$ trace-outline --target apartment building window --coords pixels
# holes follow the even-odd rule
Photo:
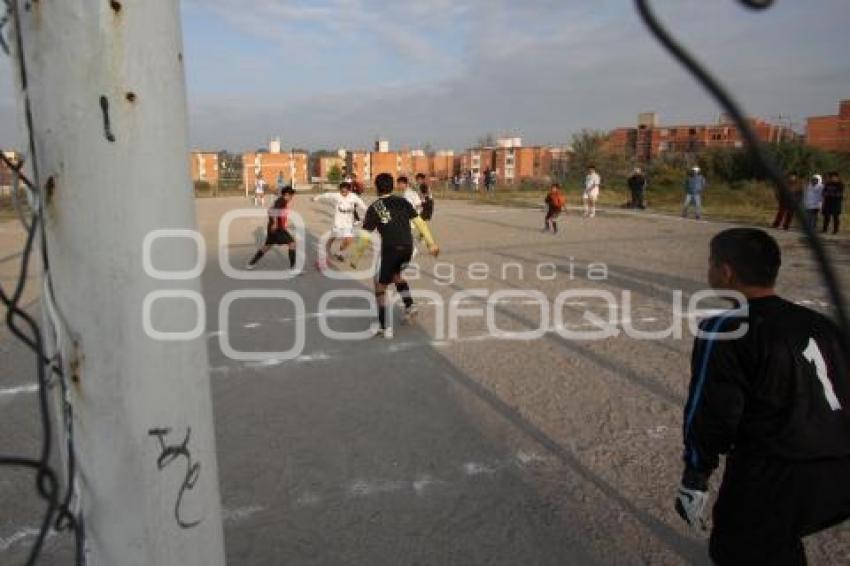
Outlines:
[[[695,128],[691,128],[690,130],[689,128],[689,135],[693,136],[696,135],[697,132]]]

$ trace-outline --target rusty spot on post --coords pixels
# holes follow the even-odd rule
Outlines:
[[[70,378],[74,384],[79,385],[81,377],[81,361],[79,357],[75,356],[70,363],[70,368],[71,372]]]
[[[131,103],[134,103],[137,99],[137,95],[133,92],[132,91],[128,91],[125,96],[126,100]]]
[[[53,176],[49,176],[47,180],[45,185],[47,197],[47,201],[51,201],[55,188],[55,180]]]
[[[110,0],[109,4],[113,11],[117,13],[121,11],[122,7],[122,5],[119,1],[115,0]]]

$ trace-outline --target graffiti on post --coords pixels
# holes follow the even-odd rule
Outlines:
[[[171,433],[171,428],[154,428],[149,430],[148,434],[158,439],[161,452],[157,460],[157,466],[160,471],[181,458],[185,458],[186,472],[174,505],[174,516],[179,526],[184,529],[192,528],[199,524],[201,520],[188,521],[184,520],[181,514],[181,507],[185,492],[193,489],[198,481],[201,469],[201,462],[193,462],[191,454],[188,447],[192,429],[188,426],[186,434],[181,443],[177,444],[169,444],[165,438]]]

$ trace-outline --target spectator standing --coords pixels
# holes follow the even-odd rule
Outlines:
[[[702,208],[702,194],[707,186],[706,178],[702,175],[699,166],[695,166],[691,168],[685,181],[685,198],[682,213],[682,218],[687,218],[689,208],[693,205],[695,209],[695,218],[700,220]]]
[[[781,226],[783,230],[788,230],[793,217],[794,211],[799,204],[801,199],[801,188],[796,174],[792,173],[788,175],[787,184],[792,194],[788,196],[783,195],[776,189],[775,194],[778,209],[772,225],[775,229]]]
[[[823,192],[824,186],[822,182],[822,177],[818,174],[814,174],[804,190],[803,197],[803,204],[806,214],[806,221],[811,228],[815,229],[817,225],[817,221],[823,202]]]
[[[840,216],[842,212],[844,187],[838,172],[834,171],[828,174],[828,180],[824,186],[823,191],[823,205],[822,209],[823,217],[823,225],[822,232],[826,234],[831,221],[833,226],[832,234],[837,234],[839,230],[839,226]]]
[[[638,208],[645,209],[645,193],[647,185],[647,180],[640,167],[635,167],[632,175],[628,178],[627,182],[631,195],[630,208],[636,209]]]

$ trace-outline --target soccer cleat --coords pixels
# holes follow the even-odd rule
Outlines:
[[[344,262],[345,258],[342,254],[337,254],[333,255],[333,257],[336,261],[340,262]]]
[[[386,328],[380,328],[376,330],[375,337],[382,337],[386,339],[393,339],[393,330],[390,326]]]
[[[244,268],[246,270],[254,270],[256,266],[256,264],[250,263],[250,262],[246,264]]]

